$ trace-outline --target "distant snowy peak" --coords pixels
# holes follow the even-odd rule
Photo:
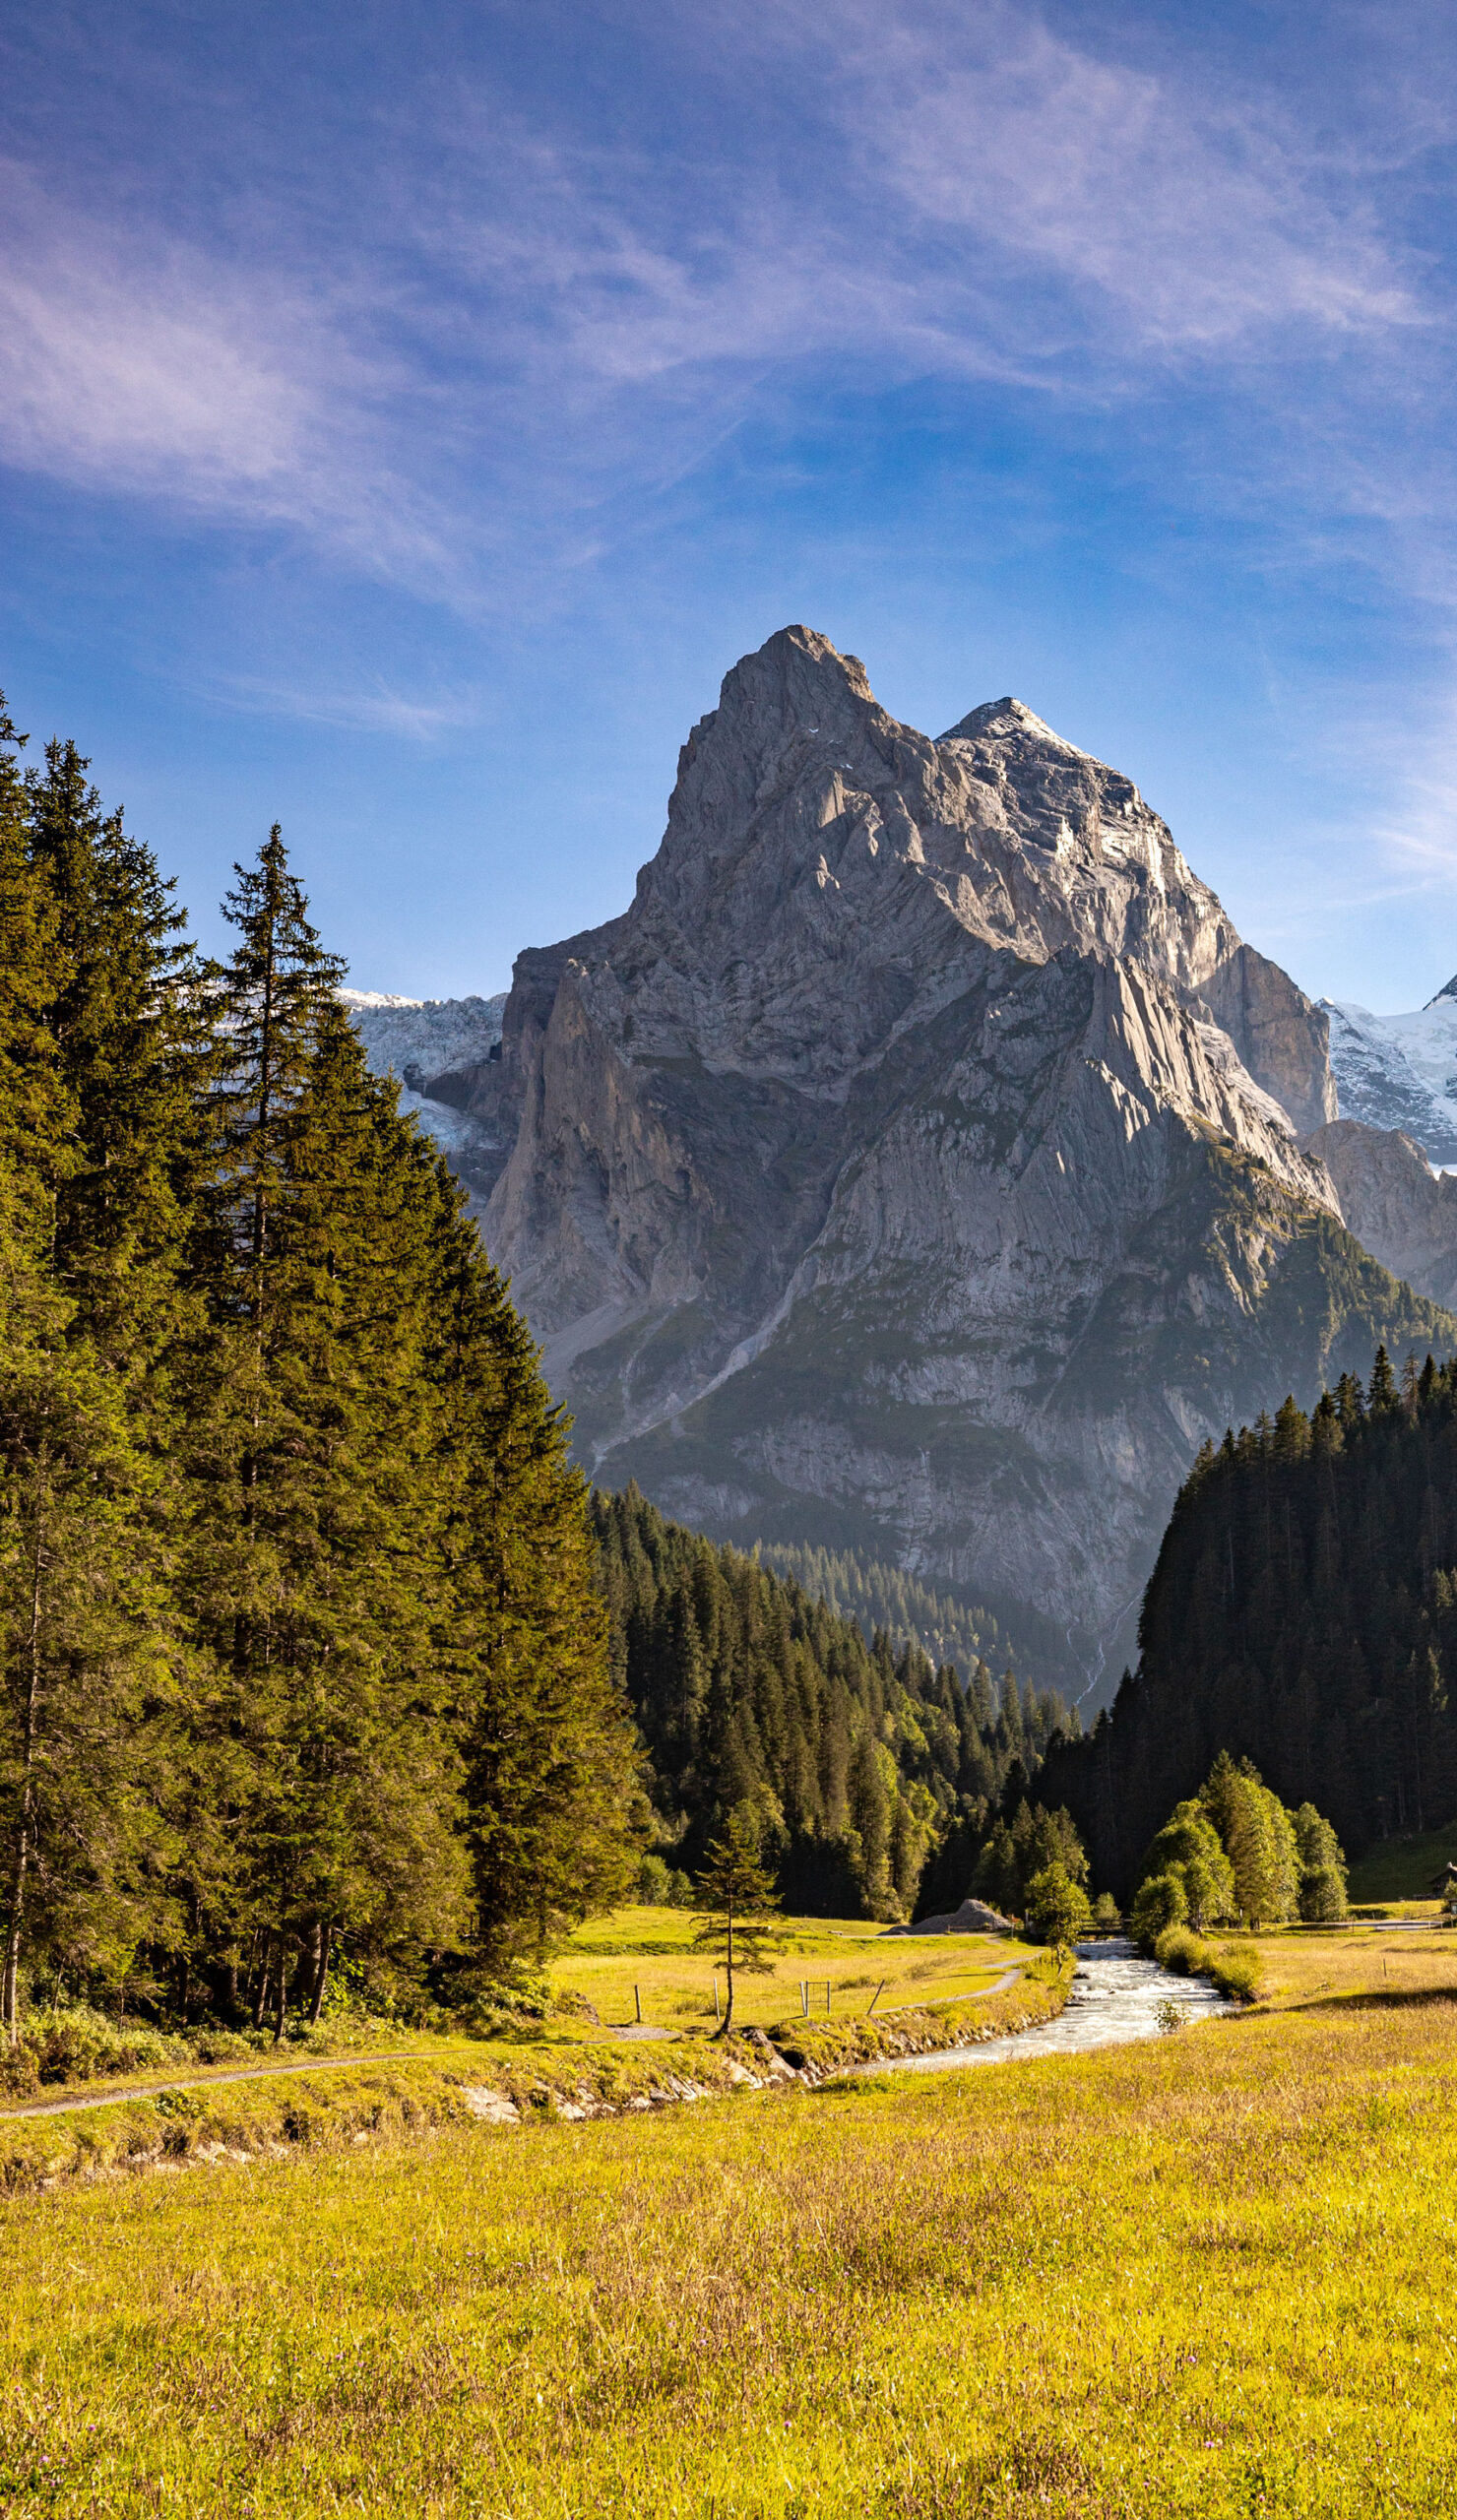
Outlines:
[[[1422,1146],[1434,1166],[1457,1165],[1457,980],[1456,976],[1425,1008],[1383,1018],[1356,1004],[1321,1000],[1330,1022],[1330,1063],[1336,1079],[1342,1115],[1383,1130],[1400,1129]]]
[[[370,1067],[378,1074],[393,1074],[401,1081],[400,1109],[413,1114],[470,1191],[472,1211],[477,1215],[500,1166],[502,1154],[491,1134],[460,1106],[470,1097],[471,1073],[499,1055],[506,993],[451,999],[417,999],[392,993],[342,989],[339,993],[363,1041]]]
[[[486,998],[475,995],[459,999],[417,999],[386,993],[344,989],[339,992],[365,1044],[371,1066],[380,1074],[391,1070],[417,1093],[426,1091],[431,1080],[485,1061],[501,1038],[505,993]]]

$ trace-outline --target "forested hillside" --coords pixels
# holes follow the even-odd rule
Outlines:
[[[868,1638],[878,1628],[897,1638],[913,1637],[937,1665],[954,1662],[962,1671],[970,1671],[980,1660],[999,1671],[1011,1661],[1030,1667],[1025,1636],[1016,1645],[991,1611],[955,1594],[939,1591],[899,1567],[844,1550],[796,1543],[760,1543],[755,1552],[765,1563],[811,1595],[823,1599],[837,1614],[855,1617]],[[1055,1631],[1051,1642],[1065,1654],[1065,1639]]]
[[[806,1914],[909,1914],[933,1850],[953,1848],[954,1901],[964,1894],[982,1832],[1010,1782],[1035,1770],[1051,1733],[1076,1723],[1054,1694],[1023,1693],[1010,1671],[998,1686],[983,1661],[963,1681],[953,1665],[936,1666],[915,1640],[878,1631],[868,1643],[859,1624],[750,1557],[670,1523],[633,1488],[593,1500],[617,1667],[648,1749],[661,1847],[690,1870],[728,1812],[746,1802],[755,1808],[789,1907]]]
[[[1294,1402],[1201,1453],[1177,1500],[1142,1607],[1140,1667],[1085,1742],[1052,1746],[1039,1791],[1074,1811],[1101,1878],[1126,1894],[1147,1844],[1174,1802],[1193,1793],[1218,1751],[1250,1758],[1286,1803],[1316,1803],[1352,1854],[1388,1833],[1425,1829],[1457,1812],[1457,1364],[1408,1363],[1399,1378],[1379,1351],[1367,1389],[1346,1374],[1308,1416]]]
[[[318,2014],[339,1941],[383,1984],[495,1969],[630,1877],[638,1795],[630,1720],[612,1679],[587,1502],[523,1325],[483,1254],[452,1177],[367,1066],[276,829],[226,901],[233,950],[219,964],[198,957],[152,856],[101,804],[73,746],[58,742],[27,773],[15,729],[0,717],[0,1912],[5,2024],[39,1991],[283,2023],[287,2006]]]

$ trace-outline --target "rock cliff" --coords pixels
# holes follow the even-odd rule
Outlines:
[[[1297,1142],[1336,1117],[1324,1014],[1241,939],[1131,782],[1068,744],[1011,698],[975,710],[935,742],[878,708],[859,663],[808,629],[792,627],[736,666],[683,749],[663,842],[622,917],[518,961],[498,1051],[457,1074],[451,1096],[498,1166],[483,1228],[545,1349],[546,1371],[575,1412],[581,1455],[609,1483],[634,1476],[665,1508],[722,1534],[863,1547],[1000,1606],[1055,1618],[1085,1673],[1119,1650],[1176,1483],[1201,1437],[1390,1341],[1457,1339],[1457,1326],[1398,1286],[1346,1234],[1328,1170]]]
[[[1374,1128],[1359,1120],[1342,1118],[1318,1131],[1307,1141],[1307,1151],[1326,1167],[1337,1192],[1346,1224],[1366,1249],[1415,1289],[1446,1307],[1457,1307],[1457,1176],[1433,1174],[1425,1150],[1403,1131]]]

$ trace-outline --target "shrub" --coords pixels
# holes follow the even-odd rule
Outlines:
[[[1118,1933],[1122,1926],[1122,1917],[1117,1905],[1110,1893],[1105,1891],[1098,1896],[1093,1909],[1093,1924],[1096,1931],[1102,1933]]]
[[[84,2004],[30,2010],[22,2024],[21,2047],[32,2054],[40,2083],[68,2082],[128,2073],[194,2059],[195,2051],[188,2040],[159,2032],[145,2024],[117,2022]]]
[[[1202,1966],[1221,1992],[1234,1999],[1249,2002],[1256,2000],[1261,1984],[1261,1969],[1258,1955],[1251,1951],[1236,1951],[1227,1946],[1215,1952],[1206,1947],[1210,1954]]]
[[[1257,1998],[1261,1977],[1259,1956],[1251,1950],[1239,1951],[1227,1946],[1218,1948],[1181,1926],[1171,1926],[1157,1938],[1153,1955],[1164,1968],[1175,1975],[1198,1975],[1209,1979],[1219,1991],[1234,2000],[1248,2002]]]
[[[1182,1881],[1177,1872],[1170,1870],[1152,1876],[1142,1884],[1134,1900],[1130,1922],[1134,1939],[1146,1950],[1151,1952],[1162,1934],[1172,1926],[1184,1924],[1187,1918],[1187,1904]]]

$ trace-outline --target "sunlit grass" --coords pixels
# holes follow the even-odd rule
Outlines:
[[[1457,1931],[1441,1927],[1394,1932],[1360,1925],[1335,1931],[1288,1930],[1249,1937],[1261,1960],[1261,1999],[1267,2004],[1286,2005],[1323,1998],[1333,2002],[1358,1996],[1441,1991],[1457,1996]]]
[[[1098,2055],[737,2099],[655,2116],[499,2133],[475,2127],[284,2163],[128,2178],[5,2207],[9,2282],[0,2320],[0,2508],[30,2512],[481,2514],[551,2520],[583,2514],[966,2516],[1435,2514],[1457,2502],[1457,2423],[1447,2367],[1457,2242],[1457,1934],[1402,1956],[1413,1984],[1382,1987],[1383,1938],[1285,1935],[1262,1943],[1278,2007]]]
[[[829,2012],[882,2010],[979,1993],[1032,1955],[1032,1948],[1009,1938],[979,1936],[902,1937],[872,1923],[789,1918],[769,1976],[742,1975],[736,1980],[735,2020],[764,2027],[801,2015],[805,1985],[812,2018]],[[698,2032],[714,2027],[714,1962],[691,1949],[695,1926],[690,1913],[665,1909],[627,1908],[581,1927],[553,1967],[554,1983],[588,1997],[604,2023],[633,2024],[640,2000],[644,2022]]]
[[[1449,1861],[1457,1861],[1457,1823],[1442,1828],[1379,1843],[1351,1868],[1350,1891],[1354,1903],[1393,1900],[1427,1900],[1431,1895],[1431,1882]]]

